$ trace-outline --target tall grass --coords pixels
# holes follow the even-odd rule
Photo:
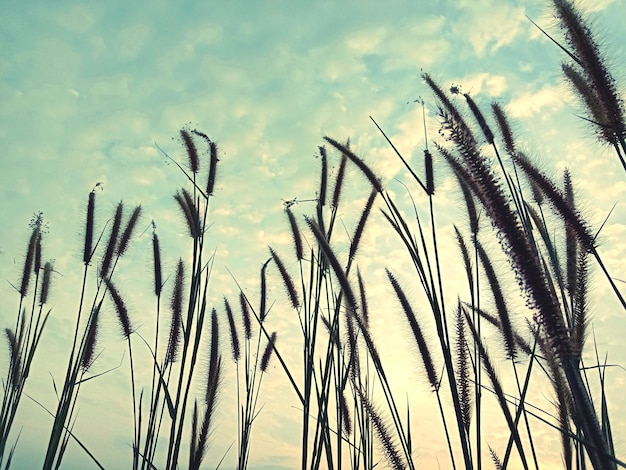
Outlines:
[[[32,230],[27,247],[19,288],[15,287],[19,297],[15,326],[11,328],[7,327],[4,332],[8,345],[8,368],[6,377],[3,381],[3,398],[0,416],[0,465],[5,462],[5,467],[9,467],[20,435],[10,436],[12,428],[24,391],[34,357],[51,310],[47,307],[53,272],[53,264],[49,261],[42,265],[44,255],[42,250],[45,231],[42,214],[36,214],[30,225]]]
[[[327,136],[320,152],[319,186],[311,213],[299,212],[292,201],[285,204],[284,224],[293,246],[270,246],[259,272],[258,297],[238,285],[236,298],[224,297],[218,306],[208,305],[214,257],[208,240],[219,158],[218,145],[199,130],[182,129],[179,136],[188,161],[172,160],[187,180],[170,201],[180,214],[179,229],[189,244],[170,275],[164,275],[162,245],[153,220],[151,247],[153,275],[154,335],[146,336],[136,322],[119,271],[129,269],[126,261],[143,209],[137,205],[130,213],[122,201],[104,224],[96,220],[97,186],[88,194],[78,303],[67,363],[51,425],[43,468],[61,468],[69,445],[78,444],[100,469],[104,462],[74,434],[82,384],[103,375],[92,372],[103,348],[99,343],[105,305],[115,312],[120,335],[127,347],[128,411],[134,425],[126,433],[129,444],[128,467],[146,469],[200,468],[210,451],[221,463],[228,457],[240,470],[252,465],[256,420],[263,411],[262,385],[271,361],[285,374],[299,412],[300,467],[304,469],[418,468],[421,442],[413,438],[417,401],[398,395],[386,350],[380,348],[374,321],[381,307],[407,330],[408,344],[395,344],[399,351],[417,351],[415,369],[422,373],[441,421],[431,431],[443,433],[449,468],[542,468],[544,441],[536,436],[549,430],[560,443],[564,469],[612,469],[626,466],[616,453],[607,394],[607,368],[597,353],[588,355],[592,313],[589,298],[591,269],[598,265],[624,309],[626,304],[605,265],[596,241],[597,231],[583,216],[569,170],[559,182],[547,176],[524,152],[501,105],[494,103],[486,113],[470,95],[453,86],[448,92],[427,73],[421,77],[433,95],[441,140],[425,146],[420,163],[405,157],[375,120],[371,118],[418,188],[397,197],[352,146]],[[16,325],[5,329],[8,356],[0,425],[0,463],[9,468],[19,443],[13,427],[29,373],[50,312],[48,301],[54,265],[43,262],[44,225],[40,216],[32,221],[21,278],[14,288],[18,295]],[[565,34],[563,49],[571,61],[562,70],[585,106],[588,120],[604,143],[610,143],[624,164],[624,106],[589,27],[569,2],[555,0],[554,7]],[[396,237],[413,272],[403,272],[396,264],[384,267],[389,298],[371,300],[370,272],[359,266],[366,233],[373,220],[383,221],[384,230]],[[437,172],[452,175],[466,208],[466,224],[455,224],[453,240],[443,240],[437,212]],[[210,449],[219,401],[237,422],[232,449]],[[282,331],[272,328],[273,317],[286,310],[298,323],[299,357],[285,353]],[[468,285],[457,292],[447,278],[442,246],[458,246],[458,268]],[[359,200],[347,201],[346,185],[355,168],[363,193]],[[551,385],[553,409],[531,401],[547,382]],[[234,368],[236,396],[222,394],[227,369]],[[486,419],[501,421],[501,436],[489,435]],[[425,301],[416,306],[407,286],[422,290]],[[343,226],[342,211],[355,212],[351,225]],[[271,285],[280,285],[285,295],[270,298]],[[138,362],[138,349],[148,352],[149,363]],[[591,369],[597,369],[597,386],[592,385]],[[336,173],[328,172],[334,158],[338,163]],[[493,350],[505,351],[501,362]],[[222,351],[229,344],[231,360]],[[147,382],[138,379],[147,370]]]

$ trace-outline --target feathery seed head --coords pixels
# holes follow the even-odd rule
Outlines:
[[[598,123],[602,126],[607,125],[614,134],[623,135],[626,130],[624,104],[617,90],[615,81],[605,65],[605,60],[595,39],[589,27],[578,10],[574,7],[573,3],[567,0],[553,0],[556,14],[559,20],[567,42],[571,48],[576,61],[582,68],[582,73],[573,79],[571,75],[565,69],[564,71],[586,104],[593,119],[602,118]],[[615,140],[615,135],[612,136],[600,128],[598,133],[612,144]],[[592,96],[597,97],[597,106],[589,107],[589,101],[595,102]],[[573,72],[573,67],[568,71]],[[588,92],[592,95],[585,96]],[[586,81],[586,85],[581,86]]]
[[[27,250],[22,276],[21,286],[19,292],[23,298],[27,295],[30,279],[36,254],[38,241],[40,238],[40,230],[38,226],[35,226],[32,231]]]
[[[261,372],[266,372],[271,358],[272,353],[274,349],[277,337],[276,332],[272,332],[261,359],[260,368]]]
[[[297,260],[299,261],[303,259],[303,245],[301,236],[298,227],[297,222],[293,213],[290,208],[291,207],[286,207],[285,211],[286,211],[289,220]]]
[[[243,291],[240,291],[240,295],[239,297],[240,301],[240,305],[242,313],[242,319],[244,327],[244,332],[246,339],[250,340],[251,336],[251,321],[249,309],[248,302]]]
[[[172,363],[176,361],[180,339],[182,323],[182,310],[183,296],[184,274],[184,265],[182,259],[179,259],[174,286],[172,293],[171,304],[170,303],[172,313],[168,344],[166,354],[165,363]]]
[[[81,368],[85,373],[91,366],[95,359],[95,350],[97,342],[99,320],[100,304],[95,306],[93,313],[90,317],[85,346],[81,360]]]
[[[337,175],[331,203],[332,208],[336,209],[339,205],[343,184],[345,177],[345,172],[347,161],[347,157],[343,154],[341,160]]]
[[[360,295],[361,315],[363,325],[367,328],[369,327],[369,315],[367,299],[365,293],[365,288],[362,276],[360,271],[357,267],[357,275]]]
[[[515,142],[511,127],[509,123],[508,119],[503,109],[500,104],[493,102],[492,105],[492,111],[497,123],[506,149],[508,153],[515,153]]]
[[[324,146],[319,146],[319,149],[321,157],[321,169],[320,188],[318,196],[319,204],[320,206],[324,206],[326,203],[327,179],[327,155],[326,150]]]
[[[372,186],[380,193],[384,192],[380,180],[368,166],[357,156],[349,149],[349,146],[345,146],[341,144],[333,139],[329,137],[324,137],[324,139],[339,151],[353,162],[363,173],[367,178]]]
[[[494,299],[499,317],[504,343],[508,358],[513,359],[517,358],[516,343],[507,304],[501,286],[492,263],[487,253],[480,242],[476,241],[476,247]]]
[[[484,116],[474,101],[469,94],[465,93],[464,92],[464,96],[468,105],[487,141],[491,146],[494,142],[494,137],[492,132],[486,121]]]
[[[464,426],[468,434],[471,422],[471,412],[472,410],[471,401],[468,348],[465,335],[464,315],[459,301],[456,314],[456,331],[457,335],[456,340],[457,365],[456,372],[459,391],[459,398],[461,406],[461,413]]]
[[[375,200],[379,192],[373,187],[372,190],[364,208],[360,218],[353,236],[352,241],[350,245],[349,258],[352,259],[355,257],[361,239],[365,228],[366,223],[370,214]]]
[[[154,272],[154,280],[155,294],[158,298],[160,296],[163,284],[162,279],[162,273],[161,260],[159,240],[155,230],[153,233],[153,250]]]
[[[110,296],[113,301],[118,318],[122,331],[123,337],[128,338],[132,334],[132,330],[129,316],[127,308],[119,292],[113,282],[107,279],[106,282]]]
[[[125,229],[121,236],[118,244],[116,250],[117,255],[121,257],[126,251],[128,247],[134,228],[135,228],[141,214],[141,205],[137,205],[133,211]]]
[[[117,206],[106,250],[102,262],[100,273],[101,278],[106,278],[109,274],[115,251],[123,213],[123,203],[121,200]]]
[[[95,190],[92,190],[89,194],[88,201],[86,223],[84,246],[83,262],[86,264],[90,262],[92,254],[93,239],[94,231],[95,207]]]
[[[272,258],[269,258],[263,265],[261,271],[261,284],[260,299],[259,318],[262,323],[265,319],[268,313],[266,306],[267,296],[266,273],[267,266]]]
[[[224,303],[227,316],[229,324],[231,340],[231,348],[234,362],[238,362],[240,355],[240,345],[237,331],[232,310],[228,301],[226,297],[224,297]]]
[[[221,363],[221,355],[219,352],[219,324],[217,312],[215,308],[213,308],[211,314],[211,339],[210,348],[209,365],[207,385],[206,401],[207,405],[211,399],[211,393],[213,393],[219,381],[219,374]]]
[[[39,230],[39,234],[36,239],[34,259],[33,262],[33,273],[37,276],[41,268],[42,250],[42,234]]]
[[[434,177],[433,168],[433,160],[431,152],[427,149],[424,149],[424,155],[425,159],[424,159],[426,182],[426,193],[429,195],[434,195],[435,191]]]
[[[274,261],[278,268],[282,278],[293,308],[298,309],[300,305],[299,297],[292,279],[286,268],[284,264],[276,252],[270,247],[269,249],[272,257]]]
[[[21,374],[21,368],[20,351],[19,353],[20,346],[13,330],[9,328],[5,328],[5,332],[9,344],[10,356],[11,385],[12,389],[17,389],[19,385]]]
[[[193,173],[197,173],[199,169],[199,159],[197,149],[192,137],[187,129],[184,128],[180,130],[180,135],[183,141],[186,148],[189,160],[189,167]]]
[[[563,220],[565,224],[572,229],[581,244],[585,250],[590,251],[594,250],[595,244],[594,237],[589,228],[587,222],[583,219],[578,211],[567,202],[567,198],[563,193],[554,183],[529,161],[527,157],[520,152],[518,152],[512,156],[514,160],[525,173],[530,180],[537,186],[548,200],[556,212]]]
[[[210,160],[209,173],[207,183],[207,196],[212,195],[214,191],[217,172],[218,156],[217,146],[215,142],[211,141],[209,145],[210,153]]]
[[[345,395],[345,390],[339,393],[340,408],[342,417],[343,432],[348,436],[352,433],[352,423],[349,410],[346,402]]]
[[[406,467],[397,448],[397,445],[392,438],[388,428],[379,413],[373,405],[370,400],[359,387],[355,388],[360,401],[364,407],[371,421],[381,446],[390,468],[394,470],[404,470]]]
[[[190,237],[197,238],[200,232],[200,221],[198,211],[194,200],[190,193],[184,188],[183,188],[175,194],[174,198],[178,203],[185,218]]]
[[[49,292],[51,281],[51,275],[53,270],[53,266],[51,262],[46,262],[44,266],[43,279],[40,292],[40,299],[39,304],[42,305],[46,303],[48,299]]]
[[[401,305],[411,328],[415,340],[418,346],[430,384],[435,391],[438,387],[438,380],[436,370],[428,347],[414,312],[403,290],[396,279],[388,269],[386,269],[387,275]]]

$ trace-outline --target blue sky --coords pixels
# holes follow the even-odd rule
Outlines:
[[[185,179],[158,151],[157,144],[175,158],[185,160],[177,133],[184,124],[199,128],[219,143],[220,162],[211,239],[217,250],[213,290],[215,303],[237,291],[227,267],[246,288],[255,289],[268,244],[287,251],[289,241],[282,200],[315,198],[318,181],[317,148],[326,134],[342,141],[349,137],[356,151],[377,170],[392,193],[402,196],[403,189],[393,178],[409,181],[400,165],[368,118],[371,114],[391,136],[403,153],[418,162],[424,145],[420,108],[414,101],[422,96],[426,102],[429,141],[438,138],[434,101],[419,78],[422,71],[431,73],[443,86],[459,85],[483,106],[496,99],[506,107],[519,137],[552,176],[570,166],[585,213],[597,227],[615,203],[625,200],[626,190],[622,170],[611,151],[597,145],[591,132],[574,114],[580,111],[560,76],[561,52],[535,29],[525,14],[558,36],[547,2],[482,0],[275,2],[40,2],[0,4],[0,135],[2,170],[0,174],[0,293],[4,301],[0,313],[1,325],[11,325],[18,299],[8,282],[18,279],[31,215],[42,210],[49,227],[45,255],[56,260],[53,315],[39,353],[39,373],[33,376],[30,392],[51,407],[55,400],[47,366],[59,381],[78,292],[72,289],[81,274],[81,233],[87,194],[98,181],[105,190],[98,194],[99,217],[107,218],[119,200],[144,206],[141,232],[154,219],[162,238],[169,269],[173,269],[185,237],[171,196]],[[131,435],[120,435],[129,411],[125,371],[119,371],[84,389],[77,430],[108,467],[123,467]],[[297,418],[284,412],[284,402],[296,405],[278,368],[263,387],[266,405],[255,430],[251,468],[293,468],[298,457]],[[390,294],[381,268],[390,264],[400,272],[410,269],[389,228],[379,219],[367,232],[363,265],[370,270],[374,290],[382,299]],[[599,29],[618,79],[625,77],[624,0],[582,1]],[[624,319],[598,273],[593,294],[600,348],[614,361],[626,364],[626,354],[615,333],[624,327]],[[150,239],[138,237],[123,275],[136,294],[129,299],[140,323],[149,321],[140,314],[149,300]],[[47,433],[50,425],[42,411],[26,400],[23,406],[24,429],[15,458],[24,468],[41,460],[40,433]],[[618,205],[599,239],[611,273],[624,273],[626,209]],[[453,180],[440,163],[436,168],[439,193],[436,199],[442,234],[451,234],[451,225],[464,218]],[[406,375],[405,353],[390,345],[388,353],[400,387],[421,389],[425,400],[432,400],[421,374]],[[228,424],[231,415],[225,393],[208,466],[214,465],[235,436]],[[349,170],[350,192],[342,216],[347,226],[353,226],[366,196],[356,170]],[[119,363],[124,348],[111,323],[104,335],[109,344],[98,368]],[[443,440],[424,446],[423,463],[446,462]],[[390,337],[403,333],[381,318],[379,326],[382,350]],[[69,449],[66,468],[85,468],[81,450]],[[275,324],[280,333],[296,326],[277,309]],[[458,255],[450,238],[444,257],[454,266]],[[421,423],[428,420],[434,401],[416,413]],[[616,405],[616,421],[626,428],[625,409]],[[615,391],[626,382],[624,372],[614,372]],[[271,294],[285,301],[278,276]],[[305,214],[314,208],[304,202],[295,207]],[[297,340],[285,341],[287,349],[298,352]],[[398,314],[386,306],[386,315]],[[559,463],[557,451],[549,457]]]

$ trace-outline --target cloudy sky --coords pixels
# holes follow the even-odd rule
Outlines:
[[[144,213],[133,249],[120,271],[137,326],[151,321],[150,230],[139,237],[153,219],[162,238],[166,267],[172,272],[178,257],[184,254],[184,230],[172,196],[186,179],[160,152],[157,145],[181,163],[186,159],[177,134],[183,125],[202,130],[219,144],[220,162],[210,239],[216,250],[212,302],[238,291],[230,273],[251,293],[257,288],[259,268],[268,256],[268,244],[287,252],[290,243],[282,203],[297,198],[297,213],[311,213],[318,183],[319,147],[325,134],[343,142],[349,138],[355,151],[374,167],[392,193],[406,199],[403,187],[394,180],[411,181],[368,117],[373,115],[408,159],[419,165],[424,139],[421,107],[414,101],[424,98],[429,142],[438,138],[434,101],[419,76],[430,72],[443,86],[458,85],[484,107],[496,99],[506,109],[521,140],[547,173],[556,177],[569,166],[585,213],[597,228],[615,203],[619,203],[600,236],[602,253],[616,278],[624,271],[626,224],[624,173],[613,153],[597,144],[591,131],[574,115],[581,111],[559,76],[562,53],[531,24],[526,15],[558,37],[558,30],[544,0],[331,1],[199,2],[83,2],[63,0],[56,2],[3,3],[0,7],[0,142],[2,150],[0,178],[0,319],[3,327],[13,325],[19,299],[11,285],[19,278],[31,217],[41,210],[48,227],[44,257],[56,260],[52,314],[27,392],[50,408],[55,404],[51,373],[59,385],[78,299],[81,271],[81,238],[87,195],[99,181],[98,216],[105,221],[120,199],[130,206],[142,203]],[[132,433],[121,431],[131,424],[126,363],[120,369],[84,386],[75,430],[107,468],[126,467]],[[277,366],[268,375],[260,400],[266,404],[254,430],[250,468],[296,468],[298,460],[298,403]],[[401,314],[384,301],[378,338],[401,388],[416,392],[414,435],[424,440],[417,460],[428,467],[449,465],[442,438],[431,439],[430,410],[436,405],[422,376],[403,360],[410,348],[387,339],[402,334]],[[409,292],[418,301],[420,293],[403,253],[383,219],[377,215],[366,236],[363,250],[373,292],[391,297],[382,268],[390,265],[410,287]],[[626,355],[617,333],[626,326],[624,316],[598,272],[592,294],[600,355],[626,365]],[[625,78],[624,0],[581,1],[595,22],[618,79]],[[443,165],[436,161],[438,221],[450,278],[461,276],[450,225],[465,223],[457,189]],[[42,409],[26,398],[19,421],[23,428],[15,459],[20,469],[40,465],[51,421]],[[236,435],[232,425],[232,381],[226,383],[207,466],[215,466]],[[351,228],[369,191],[353,168],[341,220]],[[124,346],[111,319],[102,339],[104,350],[97,370],[102,371],[122,361]],[[277,275],[269,292],[277,303],[272,325],[279,331],[295,327]],[[79,448],[68,449],[66,468],[86,468],[85,456]],[[626,372],[610,370],[610,391],[624,390]],[[615,429],[626,429],[626,408],[615,403]],[[548,449],[545,466],[561,463],[557,449]],[[297,338],[285,341],[287,350],[298,354]],[[548,407],[549,394],[537,394],[538,405]],[[615,442],[624,457],[624,437]],[[331,165],[337,166],[338,158],[331,152]],[[232,466],[233,450],[225,462]]]

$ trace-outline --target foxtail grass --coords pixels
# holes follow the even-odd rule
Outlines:
[[[181,129],[179,136],[188,160],[183,164],[168,156],[188,180],[173,196],[189,249],[164,282],[161,244],[152,222],[153,290],[155,296],[154,337],[147,340],[128,308],[118,270],[123,269],[143,207],[125,216],[125,203],[119,202],[111,219],[100,227],[96,222],[96,190],[89,192],[82,254],[83,276],[70,353],[42,468],[60,468],[73,440],[82,383],[98,377],[92,370],[102,351],[100,332],[106,301],[110,300],[129,352],[133,415],[132,468],[199,469],[208,457],[218,409],[235,403],[237,420],[237,469],[248,468],[253,458],[253,425],[263,407],[262,382],[277,369],[286,375],[301,415],[300,464],[302,469],[417,468],[420,450],[412,432],[413,397],[408,395],[404,411],[392,386],[385,349],[379,349],[373,325],[381,304],[368,302],[367,273],[359,265],[371,220],[379,215],[402,244],[414,272],[413,284],[422,290],[425,301],[416,309],[399,283],[396,265],[384,268],[398,304],[398,318],[419,353],[428,385],[437,402],[451,468],[482,469],[488,449],[496,469],[512,465],[516,453],[523,468],[543,466],[534,436],[539,421],[553,428],[560,438],[564,467],[612,469],[623,463],[616,458],[607,395],[607,367],[597,356],[592,366],[586,365],[592,313],[589,291],[592,260],[600,266],[624,309],[626,304],[599,255],[596,234],[580,210],[569,170],[558,185],[525,156],[502,105],[491,104],[491,114],[484,114],[478,100],[454,86],[447,92],[428,73],[421,76],[435,97],[441,142],[425,143],[419,171],[371,118],[410,176],[405,198],[395,196],[352,144],[325,137],[326,144],[338,152],[339,163],[334,182],[329,180],[327,147],[319,146],[320,166],[319,188],[307,215],[296,209],[292,200],[285,207],[292,248],[269,246],[269,258],[260,264],[258,293],[247,295],[239,285],[238,299],[223,298],[223,311],[208,304],[214,258],[207,241],[220,158],[217,144],[200,130]],[[19,296],[15,326],[4,329],[8,361],[0,423],[0,463],[10,464],[19,438],[10,432],[48,315],[53,264],[45,261],[41,217],[36,218],[28,241],[23,270],[15,288]],[[624,107],[589,25],[569,1],[554,0],[554,8],[564,33],[569,59],[562,70],[588,111],[586,117],[602,141],[613,145],[626,170]],[[467,228],[455,224],[454,235],[468,289],[450,310],[447,273],[440,250],[442,233],[437,223],[436,198],[448,188],[437,184],[447,170],[458,180],[467,213]],[[223,359],[219,323],[221,314],[227,321],[231,358],[236,370],[237,399],[220,404],[223,377],[230,362]],[[301,330],[301,357],[286,356],[283,332],[273,329],[272,321],[286,311]],[[554,412],[544,419],[527,397],[542,377],[552,384]],[[137,386],[133,343],[139,338],[151,356],[149,390]],[[513,392],[505,388],[487,332],[496,327],[497,348],[504,350],[514,381]],[[352,164],[365,185],[360,210],[345,214]],[[506,431],[501,440],[485,435],[486,403],[496,403]],[[514,280],[526,304],[520,307],[510,296],[507,280]],[[492,241],[498,242],[509,269],[497,269]],[[281,284],[287,295],[272,300],[272,283]],[[599,394],[590,384],[591,368],[598,371]],[[164,291],[169,300],[168,316],[161,313]],[[437,339],[427,341],[423,331],[431,326]],[[344,236],[337,227],[353,224]],[[239,304],[240,316],[230,306]]]

